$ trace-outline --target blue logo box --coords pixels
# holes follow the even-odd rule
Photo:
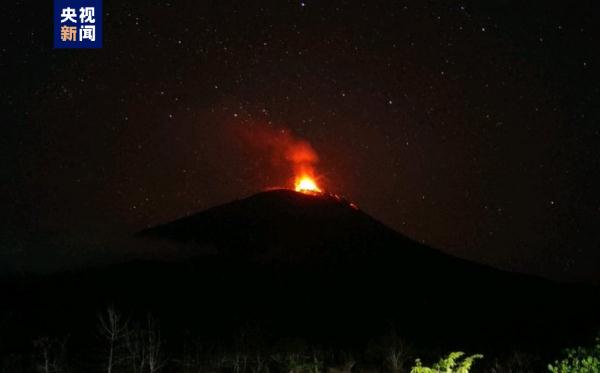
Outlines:
[[[54,48],[76,48],[81,49],[98,48],[102,48],[102,0],[54,0],[54,10],[53,14],[54,26]]]

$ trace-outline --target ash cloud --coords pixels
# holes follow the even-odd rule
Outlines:
[[[237,131],[238,138],[242,140],[242,146],[260,154],[259,159],[266,159],[274,167],[278,169],[282,168],[286,168],[292,173],[291,178],[303,175],[316,177],[316,165],[319,161],[319,157],[316,151],[309,142],[296,136],[288,129],[271,125],[254,123],[237,127]]]

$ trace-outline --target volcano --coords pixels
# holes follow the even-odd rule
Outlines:
[[[425,269],[425,265],[437,265],[445,261],[457,264],[459,261],[430,248],[419,244],[399,234],[356,208],[354,204],[336,195],[325,193],[303,193],[285,189],[264,192],[161,225],[142,231],[141,236],[163,239],[196,245],[198,254],[212,252],[224,257],[248,260],[253,263],[274,266],[305,267],[312,270],[340,268],[359,263],[364,266],[365,261],[394,258],[401,259],[396,265],[401,266],[408,263],[413,270]]]
[[[265,334],[275,338],[297,336],[321,343],[331,342],[335,346],[363,343],[393,327],[414,342],[452,348],[471,345],[479,349],[482,343],[507,346],[516,342],[530,346],[553,348],[565,345],[566,341],[586,337],[595,330],[589,325],[598,325],[598,290],[576,285],[557,284],[540,278],[500,270],[449,255],[410,239],[374,219],[343,198],[323,192],[304,193],[283,189],[267,191],[142,231],[135,237],[145,249],[149,245],[170,259],[141,260],[36,278],[0,282],[6,301],[3,310],[17,319],[9,325],[22,326],[6,332],[26,344],[48,326],[71,333],[75,340],[87,340],[84,331],[94,330],[98,310],[112,303],[128,314],[143,315],[150,312],[160,320],[167,339],[177,340],[183,330],[217,338],[234,333],[245,325],[259,325]],[[583,298],[586,307],[578,307]]]
[[[418,336],[425,328],[427,337],[476,340],[483,335],[501,340],[518,334],[520,340],[556,340],[562,344],[566,335],[585,331],[593,311],[574,310],[568,305],[590,290],[575,286],[561,285],[531,276],[504,271],[448,255],[404,236],[361,211],[352,203],[335,195],[324,193],[308,194],[282,189],[264,192],[145,230],[140,233],[143,237],[174,242],[194,248],[191,260],[198,264],[219,263],[207,269],[210,273],[217,271],[233,282],[229,291],[253,295],[250,301],[261,315],[271,320],[283,317],[283,323],[301,325],[300,330],[316,329],[345,334],[350,327],[353,333],[366,333],[386,322],[399,323],[403,330]],[[565,318],[582,321],[581,325],[562,323]]]

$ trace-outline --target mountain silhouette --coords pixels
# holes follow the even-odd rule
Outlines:
[[[367,215],[347,200],[331,194],[306,194],[286,189],[278,189],[257,194],[245,199],[235,201],[162,225],[145,230],[140,235],[194,244],[199,248],[212,250],[222,256],[233,257],[267,265],[308,266],[313,269],[348,265],[358,260],[362,261],[389,256],[397,256],[410,263],[412,268],[416,265],[425,265],[424,259],[431,265],[444,260],[456,262],[456,260],[428,247],[419,244],[403,236]]]
[[[504,271],[449,255],[408,238],[374,219],[343,198],[328,194],[305,194],[285,189],[264,192],[145,230],[140,234],[145,237],[171,241],[193,246],[198,250],[192,260],[199,263],[216,258],[231,264],[230,270],[220,268],[227,274],[233,268],[245,277],[246,285],[264,295],[260,301],[270,306],[275,303],[288,305],[280,311],[294,315],[299,320],[320,320],[309,324],[335,326],[336,332],[350,324],[366,333],[384,320],[397,322],[415,334],[424,329],[435,330],[444,335],[495,335],[502,339],[512,333],[526,341],[528,335],[535,339],[562,339],[568,334],[578,330],[576,323],[567,325],[560,321],[573,314],[572,302],[580,295],[590,293],[588,288],[557,284],[532,276]],[[588,321],[587,311],[578,310],[575,319]]]
[[[6,301],[1,311],[13,319],[5,333],[26,344],[42,330],[68,330],[75,340],[85,340],[87,332],[95,327],[97,312],[110,303],[129,314],[140,315],[150,312],[160,320],[165,334],[176,340],[183,329],[207,336],[226,336],[245,325],[258,325],[271,337],[299,336],[323,343],[360,344],[392,327],[415,342],[440,346],[480,346],[482,341],[497,345],[521,343],[533,346],[564,346],[566,342],[593,333],[598,321],[598,289],[583,286],[559,284],[535,277],[500,270],[449,255],[410,239],[374,219],[343,198],[328,194],[311,195],[283,189],[267,191],[142,231],[135,238],[165,254],[170,260],[141,260],[43,276],[0,281]]]

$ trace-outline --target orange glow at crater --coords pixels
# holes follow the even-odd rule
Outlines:
[[[297,178],[295,182],[295,190],[298,192],[309,194],[322,193],[322,191],[317,185],[314,179],[306,175],[304,175]]]

